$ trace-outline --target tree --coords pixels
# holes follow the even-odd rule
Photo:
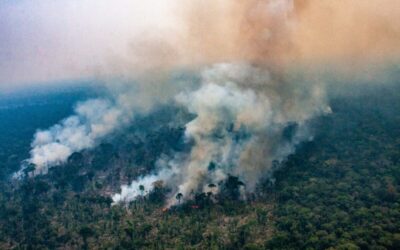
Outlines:
[[[139,185],[139,189],[141,193],[141,196],[143,196],[145,188],[143,185]]]
[[[228,197],[233,200],[237,200],[239,198],[240,194],[239,190],[240,186],[244,186],[244,182],[240,181],[238,177],[229,175],[227,180],[225,182],[225,192]]]
[[[216,185],[212,183],[210,183],[209,185],[208,183],[208,188],[210,188],[210,190],[211,191],[207,192],[207,196],[210,197],[213,195],[213,191],[216,187]]]
[[[36,165],[31,163],[23,170],[23,171],[25,175],[25,176],[29,176],[29,174],[35,171],[36,167]]]
[[[89,227],[85,226],[80,229],[79,233],[83,239],[84,243],[84,247],[82,248],[87,249],[88,249],[87,239],[90,237],[92,237],[94,235],[94,231]]]
[[[183,196],[183,194],[182,193],[178,193],[176,196],[176,200],[177,198],[179,205],[181,201],[181,199]]]

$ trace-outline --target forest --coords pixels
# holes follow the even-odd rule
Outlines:
[[[275,162],[273,175],[259,183],[255,192],[247,195],[245,199],[239,199],[239,188],[246,185],[234,174],[222,183],[209,183],[211,190],[218,184],[222,192],[192,193],[187,202],[181,202],[182,196],[176,195],[179,205],[165,209],[165,199],[170,190],[160,182],[154,182],[154,189],[150,191],[141,186],[141,196],[127,205],[112,205],[111,194],[119,190],[121,183],[128,183],[142,175],[151,172],[160,156],[187,150],[183,139],[185,122],[194,118],[184,110],[171,106],[163,107],[149,115],[141,117],[127,129],[108,138],[96,148],[72,154],[63,166],[50,169],[48,174],[30,178],[29,173],[33,169],[26,169],[26,178],[19,181],[10,177],[18,169],[20,162],[28,156],[32,135],[37,128],[45,128],[72,112],[73,103],[95,95],[91,89],[81,88],[38,94],[29,98],[24,97],[2,98],[0,104],[0,249],[349,249],[400,249],[400,88],[395,84],[378,86],[360,85],[353,94],[332,96],[329,101],[333,113],[313,119],[312,126],[315,135],[314,140],[297,145],[297,151],[282,162]]]

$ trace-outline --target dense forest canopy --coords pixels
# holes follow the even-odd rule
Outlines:
[[[121,185],[153,171],[160,156],[187,150],[188,145],[183,139],[185,121],[193,119],[192,114],[173,106],[166,106],[138,119],[128,128],[111,136],[97,147],[72,154],[66,163],[59,167],[50,169],[48,174],[17,180],[10,177],[19,167],[20,162],[27,157],[32,134],[39,127],[47,127],[72,112],[72,104],[87,97],[89,90],[84,88],[71,92],[59,91],[20,99],[16,97],[9,100],[3,98],[0,111],[1,132],[0,137],[1,190],[0,197],[0,248],[47,249],[266,249],[398,249],[400,245],[400,193],[400,90],[397,84],[361,85],[352,88],[353,94],[331,96],[330,103],[333,113],[313,119],[314,140],[297,145],[297,151],[284,161],[275,163],[273,175],[260,181],[254,192],[247,194],[246,199],[240,199],[240,189],[247,184],[232,174],[224,183],[209,183],[210,192],[194,192],[183,202],[182,193],[175,196],[178,205],[165,210],[165,199],[170,190],[161,182],[155,182],[152,191],[140,186],[140,196],[127,205],[112,205],[111,194],[119,191]],[[220,193],[212,192],[215,188],[221,189]],[[290,137],[290,129],[285,133]],[[211,162],[209,168],[215,167]]]

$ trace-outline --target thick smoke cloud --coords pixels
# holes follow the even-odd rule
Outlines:
[[[297,64],[306,65],[316,65],[330,63],[338,64],[347,69],[371,61],[395,60],[399,58],[400,50],[400,24],[396,21],[400,15],[400,2],[391,0],[373,0],[369,1],[355,0],[322,1],[318,0],[249,0],[243,1],[221,0],[189,0],[171,4],[175,18],[170,29],[153,33],[146,32],[131,42],[131,52],[125,57],[121,57],[119,66],[125,67],[124,74],[130,75],[142,71],[150,71],[155,68],[162,69],[203,66],[223,62],[248,62],[271,67],[292,67]],[[121,72],[119,68],[108,73]]]
[[[104,0],[44,0],[37,2],[26,0],[0,2],[0,32],[2,36],[0,43],[0,88],[12,88],[16,83],[43,82],[106,75],[121,75],[136,76],[138,71],[151,71],[155,68],[170,68],[235,61],[279,63],[318,63],[335,60],[338,64],[343,64],[345,58],[347,67],[357,61],[384,59],[399,56],[400,26],[398,19],[400,12],[400,2],[395,0],[202,0],[116,0],[112,1]]]
[[[218,64],[205,69],[202,73],[202,81],[199,88],[182,92],[175,96],[176,103],[195,115],[195,119],[186,124],[185,136],[187,140],[194,142],[189,155],[178,160],[178,155],[162,169],[167,169],[172,166],[179,170],[161,179],[173,189],[168,205],[174,205],[177,201],[174,196],[179,193],[183,194],[183,199],[188,198],[190,193],[195,192],[207,191],[209,184],[218,184],[226,179],[230,175],[239,176],[246,184],[246,191],[253,191],[257,182],[264,176],[270,173],[273,161],[283,161],[293,151],[297,143],[313,138],[308,130],[307,122],[317,115],[325,114],[330,112],[324,92],[320,84],[277,81],[271,73],[265,69],[245,64]],[[114,196],[114,202],[124,201],[129,202],[137,197],[139,184],[152,180],[156,180],[159,175],[149,175],[134,182],[128,187],[123,185],[121,193]],[[284,138],[284,130],[293,125],[297,126],[291,138]]]
[[[171,96],[190,85],[181,79],[168,84],[158,76],[154,75],[154,79],[140,79],[144,82],[135,84],[122,82],[117,83],[113,82],[109,82],[105,86],[108,90],[108,97],[100,99],[91,99],[84,102],[80,103],[75,107],[74,114],[46,130],[41,130],[37,131],[31,144],[32,148],[30,152],[31,157],[22,163],[22,169],[14,176],[19,178],[30,164],[34,164],[35,168],[34,175],[47,173],[49,168],[58,165],[64,164],[72,153],[95,147],[107,136],[124,127],[132,122],[137,114],[144,114],[150,112],[153,107],[164,104],[170,100]]]
[[[69,117],[57,124],[47,130],[37,132],[32,143],[31,158],[24,162],[25,167],[29,164],[35,164],[35,169],[34,174],[40,174],[47,173],[48,168],[57,165],[65,163],[72,153],[77,152],[94,147],[101,139],[130,121],[133,115],[129,106],[121,100],[112,101],[105,99],[94,99],[78,104],[75,109],[75,114]],[[20,177],[21,171],[16,175]]]
[[[185,18],[181,25],[187,26],[186,32],[187,43],[185,47],[189,52],[183,53],[195,58],[203,57],[205,62],[216,61],[245,61],[274,64],[309,63],[320,63],[332,61],[342,64],[349,59],[352,63],[362,60],[384,60],[391,57],[398,58],[400,50],[398,45],[400,41],[400,25],[397,21],[400,11],[400,2],[391,0],[373,0],[369,1],[355,0],[322,1],[318,0],[252,0],[242,1],[220,0],[195,0],[182,6]]]
[[[213,67],[205,71],[203,75],[203,84],[198,90],[188,93],[183,93],[177,97],[177,102],[187,107],[189,111],[197,115],[195,119],[186,125],[186,136],[195,142],[190,158],[184,165],[184,181],[179,187],[180,193],[187,194],[192,190],[198,189],[199,184],[217,183],[229,174],[238,175],[247,183],[249,189],[252,190],[258,179],[266,173],[274,160],[282,160],[293,151],[295,144],[310,137],[305,129],[306,122],[314,116],[330,112],[320,85],[313,85],[309,83],[305,86],[298,83],[275,82],[267,71],[246,65],[221,64]],[[290,124],[297,124],[299,127],[294,136],[288,141],[282,140],[282,132]],[[211,172],[211,179],[208,175],[208,166],[212,162],[218,167]]]

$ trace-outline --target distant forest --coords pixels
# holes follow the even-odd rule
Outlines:
[[[330,98],[332,114],[318,118],[312,121],[315,138],[298,146],[297,151],[282,163],[276,163],[274,175],[259,183],[257,189],[244,200],[238,199],[238,189],[245,184],[237,176],[230,176],[222,185],[220,193],[192,193],[189,201],[168,210],[164,210],[164,201],[169,190],[159,181],[152,192],[145,190],[139,198],[128,205],[112,205],[111,193],[117,192],[122,183],[128,183],[138,177],[150,172],[161,155],[186,150],[183,144],[184,121],[192,118],[186,112],[172,106],[167,106],[147,116],[140,117],[132,126],[110,137],[94,149],[73,153],[65,165],[50,169],[49,174],[21,180],[12,179],[10,175],[19,169],[21,161],[29,156],[30,144],[36,129],[48,127],[71,113],[74,103],[95,96],[91,88],[85,87],[26,96],[0,97],[0,249],[349,249],[400,249],[400,85],[367,86],[360,85],[347,94],[339,94]]]

